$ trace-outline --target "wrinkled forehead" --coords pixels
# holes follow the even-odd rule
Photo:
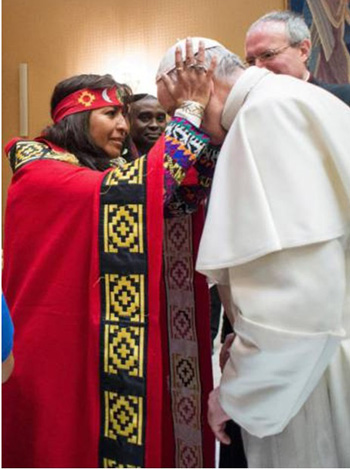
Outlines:
[[[280,22],[265,22],[248,32],[245,42],[245,50],[246,56],[255,56],[272,49],[276,49],[288,44],[290,42],[287,35],[285,24]]]
[[[175,44],[167,50],[160,63],[156,76],[156,82],[162,74],[167,74],[175,69],[175,53],[176,47],[180,47],[182,51],[182,56],[184,60],[186,56],[186,39],[182,39]],[[205,50],[207,50],[217,46],[222,46],[219,42],[208,38],[200,37],[191,37],[193,48],[194,55],[198,52],[199,44],[200,41],[203,41],[205,46]]]
[[[287,35],[287,28],[285,23],[280,21],[265,21],[267,22],[262,22],[251,28],[247,33],[246,37],[246,41],[249,41],[257,37],[262,38],[280,37],[285,39]]]

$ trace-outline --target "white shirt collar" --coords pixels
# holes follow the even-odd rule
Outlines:
[[[222,126],[227,130],[229,129],[238,112],[243,104],[252,88],[263,78],[267,75],[271,73],[269,70],[253,66],[244,71],[232,88],[231,92],[229,94],[223,110],[221,121]]]

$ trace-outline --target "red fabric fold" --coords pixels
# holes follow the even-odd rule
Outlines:
[[[162,467],[162,461],[160,443],[162,439],[162,413],[163,409],[162,388],[164,379],[162,357],[162,339],[161,334],[162,326],[160,294],[162,255],[163,223],[163,185],[164,169],[163,165],[164,151],[164,138],[161,138],[150,152],[147,162],[147,174],[153,176],[147,178],[146,198],[147,196],[148,268],[149,275],[148,284],[149,331],[148,336],[147,371],[147,389],[146,394],[150,397],[147,401],[146,424],[146,442],[145,467]]]
[[[101,300],[98,231],[100,220],[100,188],[106,174],[54,160],[40,160],[23,165],[15,174],[9,190],[5,224],[3,288],[13,318],[15,330],[14,353],[16,362],[14,374],[3,388],[3,467],[98,467],[98,456],[101,425],[100,406],[101,400],[99,379]],[[146,424],[145,467],[173,467],[175,452],[171,401],[168,388],[169,364],[168,326],[165,308],[166,300],[162,285],[163,239],[163,174],[164,140],[160,139],[149,154],[147,161],[146,189],[148,274],[148,322],[146,392]],[[196,273],[194,287],[196,303],[197,336],[201,353],[199,357],[201,375],[203,432],[202,437],[204,467],[213,467],[214,440],[206,422],[207,397],[211,387],[208,290],[204,278]],[[194,251],[196,255],[203,220],[198,215],[194,225]]]
[[[104,174],[54,161],[39,161],[25,166],[15,174],[9,191],[5,227],[3,287],[14,320],[16,365],[13,377],[3,389],[3,466],[8,467],[97,467],[99,424],[98,348],[99,340],[99,285],[97,235],[99,190]]]

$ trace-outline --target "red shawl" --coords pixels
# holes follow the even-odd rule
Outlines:
[[[3,467],[175,467],[181,462],[188,467],[213,467],[214,441],[206,423],[206,401],[211,385],[208,302],[204,279],[196,274],[192,281],[193,316],[192,332],[184,331],[179,343],[171,330],[178,326],[167,305],[172,294],[166,281],[162,282],[163,220],[163,166],[164,142],[160,140],[147,159],[141,158],[122,168],[102,173],[61,161],[43,155],[37,162],[33,156],[42,150],[30,141],[17,150],[18,167],[9,190],[5,226],[3,287],[15,325],[15,372],[3,389]],[[192,343],[190,356],[175,357],[178,347],[188,339]],[[200,228],[195,224],[191,256],[196,254]],[[198,372],[193,379],[185,360],[195,363]],[[184,383],[171,383],[179,377],[184,376]],[[171,372],[175,364],[180,371],[177,376]],[[201,355],[193,349],[201,342]]]

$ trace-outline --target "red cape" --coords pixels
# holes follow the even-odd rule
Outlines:
[[[209,331],[209,313],[206,298],[207,291],[203,277],[195,275],[193,292],[197,303],[196,315],[200,319],[196,341],[204,343],[199,359],[201,399],[198,417],[201,431],[196,440],[200,445],[189,442],[179,460],[176,414],[168,387],[170,370],[168,324],[165,316],[166,302],[162,279],[163,202],[163,164],[164,142],[160,141],[146,160],[142,158],[129,164],[127,171],[98,172],[60,161],[46,159],[25,164],[15,174],[9,191],[5,227],[3,287],[15,325],[15,370],[12,378],[3,388],[3,467],[114,467],[121,466],[172,467],[182,458],[190,462],[189,453],[200,450],[203,467],[213,467],[214,441],[206,423],[206,402],[211,386]],[[133,279],[143,273],[145,278],[144,303],[144,322],[113,323],[112,299],[118,303],[123,293],[115,279],[121,272]],[[139,220],[132,222],[144,244],[143,255],[135,255],[129,244],[122,253],[113,252],[110,227],[118,226],[134,212],[116,206],[117,194],[131,206],[138,205]],[[199,229],[195,228],[193,255],[198,249]],[[107,286],[114,282],[116,287],[107,294]],[[123,272],[124,265],[131,266],[131,272]],[[141,310],[142,301],[138,298],[135,304]],[[138,352],[128,355],[127,347]],[[129,289],[124,296],[129,299]]]

